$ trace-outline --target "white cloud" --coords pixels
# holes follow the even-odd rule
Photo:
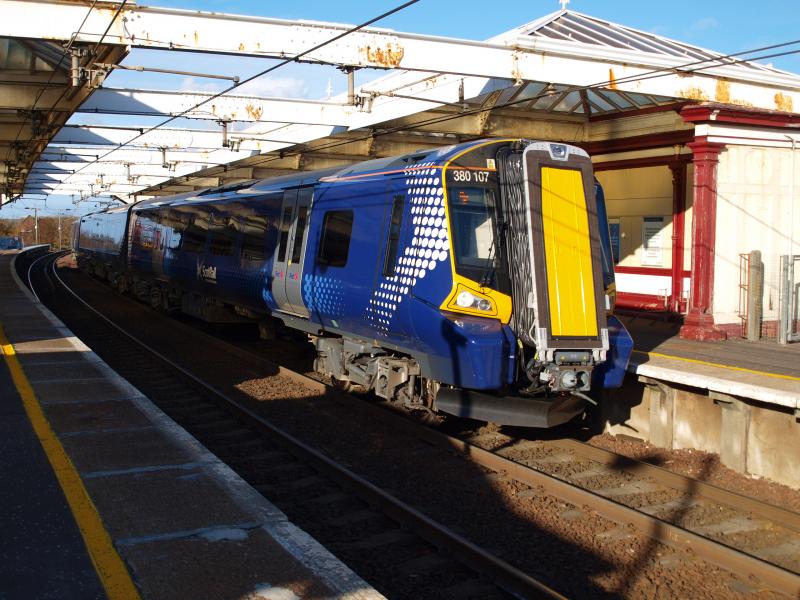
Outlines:
[[[306,79],[291,77],[279,77],[275,78],[267,77],[261,77],[238,87],[234,93],[238,95],[249,95],[261,97],[304,98],[309,97],[309,89]]]
[[[180,91],[185,92],[215,93],[220,91],[225,88],[218,83],[210,81],[198,79],[194,77],[185,77],[181,82]]]
[[[275,78],[261,77],[245,84],[229,92],[234,95],[247,95],[259,97],[298,98],[308,98],[310,93],[308,83],[304,78],[288,77],[279,77]],[[215,93],[227,89],[229,85],[193,77],[185,77],[181,82],[180,91],[185,92]]]
[[[701,32],[716,28],[719,26],[719,22],[715,18],[711,17],[704,17],[694,22],[690,27],[691,31],[696,32]]]

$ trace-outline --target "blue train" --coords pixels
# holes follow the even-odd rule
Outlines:
[[[317,350],[315,369],[345,387],[354,382],[408,408],[437,411],[510,425],[551,428],[583,412],[590,391],[621,386],[633,341],[614,314],[615,284],[603,194],[593,177],[590,159],[582,149],[563,144],[506,139],[477,141],[392,158],[372,160],[347,167],[246,182],[109,209],[82,217],[76,228],[74,243],[80,267],[109,280],[112,286],[166,310],[178,310],[210,322],[255,321],[268,338],[278,322],[306,334]]]

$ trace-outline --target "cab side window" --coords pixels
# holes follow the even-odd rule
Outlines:
[[[353,210],[348,210],[328,211],[324,217],[320,244],[317,259],[318,264],[335,267],[344,267],[347,262],[353,223]]]
[[[387,277],[395,276],[395,271],[401,230],[405,196],[403,195],[396,195],[393,199],[390,227],[386,246],[383,270],[383,275]]]

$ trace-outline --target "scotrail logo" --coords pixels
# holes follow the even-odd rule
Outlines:
[[[217,284],[217,268],[214,266],[206,266],[201,263],[198,263],[198,278],[202,280],[207,282]]]

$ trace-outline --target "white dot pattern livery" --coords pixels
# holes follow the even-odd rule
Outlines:
[[[423,279],[441,263],[447,260],[450,247],[447,228],[445,200],[440,167],[433,168],[431,163],[425,163],[405,170],[407,193],[410,205],[410,233],[405,234],[406,245],[402,247],[393,276],[381,278],[377,288],[373,293],[366,310],[366,319],[379,334],[386,335],[398,307],[409,295],[418,281]]]

